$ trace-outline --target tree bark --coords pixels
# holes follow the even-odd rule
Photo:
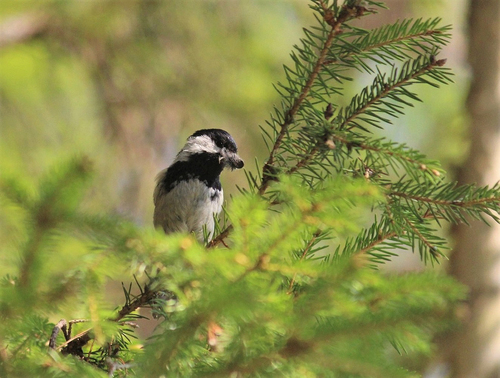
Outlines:
[[[490,227],[476,220],[470,227],[458,226],[455,230],[456,245],[450,263],[450,272],[460,281],[470,287],[469,308],[467,319],[463,327],[451,340],[449,360],[452,378],[487,378],[500,377],[500,226],[495,224]],[[500,0],[469,0],[469,50],[468,59],[472,72],[471,85],[467,101],[467,107],[470,117],[470,155],[459,173],[458,179],[460,183],[476,183],[480,185],[494,185],[500,178],[500,8]]]

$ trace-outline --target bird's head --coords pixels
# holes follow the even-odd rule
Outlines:
[[[243,167],[244,163],[237,153],[237,147],[235,142],[229,133],[221,129],[203,129],[197,131],[189,137],[185,145],[176,157],[176,161],[189,161],[194,155],[201,154],[209,154],[209,155],[217,158],[222,170],[223,168],[238,169]]]

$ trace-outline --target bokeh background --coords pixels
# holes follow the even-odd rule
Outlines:
[[[78,154],[88,155],[95,162],[99,176],[89,196],[87,205],[94,210],[118,213],[145,226],[151,226],[152,196],[155,175],[170,163],[187,136],[198,129],[216,127],[227,129],[235,138],[250,170],[256,157],[261,163],[267,154],[258,126],[264,126],[268,115],[279,99],[271,84],[283,79],[282,65],[290,62],[289,52],[302,35],[302,28],[313,23],[307,0],[285,1],[204,1],[200,0],[132,1],[27,1],[1,0],[0,5],[0,99],[1,103],[0,170],[26,171],[35,181],[39,174],[62,159]],[[369,27],[407,17],[443,17],[445,23],[454,23],[456,37],[445,53],[457,75],[457,84],[439,91],[425,88],[424,101],[386,131],[399,141],[411,141],[412,145],[447,163],[457,163],[463,149],[460,133],[466,71],[463,65],[463,3],[459,1],[412,1],[391,1],[390,10],[368,20]],[[243,171],[222,177],[227,193],[234,193],[234,184],[246,185]],[[353,85],[352,92],[369,82],[361,77]],[[450,140],[445,147],[440,143],[446,134]]]
[[[265,146],[260,136],[259,124],[265,127],[267,116],[280,99],[271,85],[283,79],[282,65],[290,63],[289,52],[302,35],[302,28],[314,23],[307,0],[176,0],[151,1],[131,0],[114,1],[98,0],[34,1],[0,0],[0,172],[22,176],[32,184],[46,170],[75,155],[87,155],[95,165],[96,177],[83,205],[89,212],[102,212],[119,215],[144,227],[152,227],[152,195],[156,173],[169,165],[187,137],[199,128],[225,128],[235,137],[247,169],[255,171],[255,161],[262,163],[266,156]],[[469,2],[462,0],[387,0],[390,10],[357,22],[358,26],[370,28],[408,17],[443,18],[443,24],[453,24],[453,39],[440,58],[446,57],[455,74],[455,84],[437,90],[429,87],[416,88],[424,102],[408,110],[407,115],[395,121],[382,132],[393,140],[406,143],[443,163],[452,178],[462,172],[470,151],[469,120],[466,103],[472,75],[467,58],[467,48],[470,31],[467,26]],[[221,177],[227,198],[246,185],[245,175],[241,170]],[[424,269],[417,256],[407,253],[388,266],[391,271]],[[346,90],[345,103],[349,102],[349,94],[368,84],[370,79],[361,75]],[[0,246],[11,237],[0,216]],[[0,252],[0,275],[8,269],[10,258]],[[498,4],[497,0],[475,0],[475,4],[482,3]],[[442,352],[444,362],[453,352]],[[429,369],[430,375],[439,373],[439,369]]]

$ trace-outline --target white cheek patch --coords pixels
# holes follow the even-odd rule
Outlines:
[[[188,161],[191,155],[205,152],[206,153],[219,153],[221,150],[213,141],[209,136],[205,135],[201,135],[193,138],[189,138],[184,146],[175,159],[174,162],[184,161]]]

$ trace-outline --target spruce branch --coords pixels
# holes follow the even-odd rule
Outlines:
[[[360,306],[358,311],[352,311],[350,317],[336,316],[318,316],[316,308],[310,306],[305,294],[295,303],[293,316],[296,320],[296,328],[287,334],[279,334],[277,339],[266,353],[249,355],[247,359],[236,359],[232,364],[218,367],[206,376],[226,376],[232,374],[254,375],[268,366],[277,358],[300,363],[312,360],[315,367],[321,366],[345,373],[364,373],[373,377],[370,367],[379,368],[378,359],[370,360],[365,359],[361,367],[353,362],[359,359],[346,360],[344,355],[352,356],[353,340],[358,339],[363,344],[372,338],[376,339],[382,334],[396,337],[401,334],[416,337],[411,331],[413,324],[430,325],[429,319],[438,322],[447,319],[449,314],[448,303],[461,296],[454,290],[450,280],[429,275],[413,275],[409,277],[392,277],[382,284],[385,290],[376,290],[366,281],[355,276],[344,281],[339,289],[340,299],[344,295],[343,290],[354,290],[358,295],[355,302]],[[399,371],[402,376],[407,376],[406,372],[392,368],[382,376],[399,376],[394,373]],[[435,296],[437,286],[449,294],[445,296]],[[356,282],[362,289],[352,289],[351,285],[352,281]],[[417,292],[411,288],[416,285],[420,288]],[[337,357],[332,364],[332,354]],[[348,345],[348,349],[344,350],[343,345]],[[331,352],[332,346],[336,352]],[[413,286],[409,286],[410,281]],[[330,300],[338,299],[334,297]]]
[[[358,118],[375,127],[380,127],[377,122],[385,122],[390,123],[389,119],[385,117],[385,114],[395,116],[402,113],[401,109],[402,105],[413,106],[407,99],[421,101],[417,96],[407,91],[404,87],[413,83],[424,82],[431,85],[436,85],[424,78],[425,75],[441,83],[447,83],[449,80],[444,72],[440,72],[439,68],[446,64],[446,59],[437,60],[433,56],[429,57],[420,57],[414,60],[407,61],[400,69],[394,68],[386,79],[386,74],[379,72],[376,76],[372,85],[363,89],[360,95],[355,95],[349,106],[339,113],[338,128],[341,130],[351,130],[356,127],[365,130],[356,120]],[[394,101],[394,103],[389,102],[388,100]]]
[[[254,264],[250,266],[239,276],[238,276],[234,282],[238,282],[244,278],[250,273],[257,270],[266,270],[269,264],[270,256],[277,250],[279,250],[280,245],[287,240],[294,231],[304,226],[308,217],[314,216],[314,214],[321,205],[317,203],[311,203],[306,209],[302,209],[297,217],[282,230],[275,238],[269,246],[257,256]],[[303,256],[305,257],[308,249],[306,249]],[[319,235],[312,238],[315,240]]]
[[[423,245],[426,247],[430,254],[431,258],[431,262],[439,262],[438,257],[442,256],[442,254],[438,252],[437,248],[419,229],[412,221],[405,217],[404,219],[406,223],[410,228],[411,231],[409,235],[415,234]],[[424,249],[420,247],[421,258],[426,262],[427,260],[427,255]]]
[[[343,144],[349,151],[354,150],[360,150],[369,151],[385,157],[384,159],[389,167],[394,165],[391,160],[395,160],[403,164],[405,167],[414,168],[427,173],[436,178],[441,177],[441,172],[439,164],[435,161],[427,159],[425,155],[416,150],[410,148],[404,144],[399,144],[383,139],[372,139],[351,133],[346,133],[340,130],[336,130],[334,125],[330,124],[327,132],[328,136],[320,138],[312,145],[308,151],[301,155],[301,159],[293,166],[286,171],[288,175],[296,173],[300,169],[308,166],[312,163],[317,162],[317,155],[324,150],[337,149]]]
[[[305,258],[309,253],[316,242],[318,238],[322,233],[323,231],[318,229],[316,232],[314,232],[303,251],[299,259],[299,261],[303,261]],[[296,280],[297,273],[295,273],[290,281],[287,292],[287,294],[292,294],[293,290],[292,290],[295,283],[295,278]]]
[[[65,354],[69,354],[78,356],[82,358],[84,357],[82,348],[92,339],[92,328],[87,329],[72,337],[72,325],[78,323],[89,322],[89,320],[83,319],[79,319],[67,321],[62,318],[54,327],[49,342],[50,349],[60,350]],[[131,316],[133,312],[139,308],[150,304],[160,296],[165,294],[161,291],[150,290],[147,286],[143,289],[139,284],[140,294],[136,296],[131,296],[131,286],[128,291],[124,289],[126,302],[118,312],[116,316],[108,321],[117,322],[121,325],[130,326],[134,326],[136,324],[128,321],[122,322],[124,318]],[[56,339],[60,331],[62,331],[65,339],[64,343],[56,346]],[[133,318],[141,317],[139,314]],[[90,350],[89,355],[92,354]]]
[[[53,231],[59,227],[64,220],[68,220],[75,214],[79,199],[83,194],[83,190],[88,182],[92,172],[92,165],[88,158],[82,157],[68,162],[58,170],[46,175],[41,181],[37,198],[33,199],[17,179],[1,177],[0,184],[0,193],[9,201],[23,208],[29,212],[31,226],[31,232],[25,243],[24,249],[19,268],[19,287],[26,289],[26,296],[31,295],[29,288],[34,285],[36,278],[36,270],[40,263],[43,250],[47,243],[51,241]]]
[[[468,223],[465,214],[484,221],[482,214],[486,214],[497,222],[500,220],[498,213],[500,212],[500,188],[498,184],[492,187],[477,187],[474,185],[467,185],[459,186],[455,183],[440,183],[436,185],[423,185],[419,182],[401,181],[392,185],[387,194],[390,202],[403,200],[406,206],[413,209],[420,208],[414,211],[426,218],[432,218],[438,222],[441,218],[454,223]]]
[[[360,17],[366,14],[375,12],[355,3],[347,2],[340,9],[336,15],[337,5],[329,7],[325,1],[321,0],[315,2],[319,4],[324,21],[329,27],[325,37],[321,39],[322,43],[317,54],[313,53],[310,47],[316,45],[312,37],[307,41],[303,41],[304,49],[302,50],[296,46],[297,49],[309,58],[315,59],[311,69],[306,72],[306,68],[296,55],[292,54],[297,70],[301,72],[301,76],[307,77],[303,85],[294,81],[288,74],[288,69],[285,65],[285,70],[290,84],[302,86],[296,94],[294,90],[284,87],[287,93],[283,93],[276,87],[279,93],[282,93],[284,98],[288,98],[291,94],[295,96],[290,106],[282,116],[279,110],[275,109],[277,118],[272,117],[273,121],[279,121],[279,131],[277,131],[275,139],[270,137],[269,133],[265,132],[269,139],[274,139],[274,143],[270,149],[269,157],[263,167],[261,181],[257,191],[259,195],[264,195],[268,188],[271,182],[275,180],[277,172],[275,165],[276,160],[282,158],[277,155],[278,151],[283,145],[283,141],[294,121],[294,118],[306,99],[310,94],[311,90],[321,71],[328,52],[337,36],[342,33],[342,25],[346,22],[354,18]],[[231,225],[225,229],[209,243],[209,247],[214,247],[222,243],[231,231]],[[379,3],[371,2],[379,6],[383,6]],[[310,36],[305,28],[306,36]],[[271,127],[275,128],[270,122]]]
[[[51,336],[49,340],[49,346],[51,349],[55,349],[55,341],[60,331],[62,331],[66,340],[68,340],[70,337],[67,330],[67,322],[65,319],[61,319],[55,326],[52,332]]]
[[[406,239],[408,231],[403,228],[394,220],[394,216],[390,212],[388,208],[385,213],[378,219],[376,217],[372,225],[368,228],[363,229],[357,236],[346,239],[342,246],[338,245],[333,256],[334,259],[351,258],[358,260],[364,256],[369,256],[370,261],[374,263],[382,264],[388,261],[393,257],[397,255],[395,249],[405,249],[409,246],[411,247],[410,242]]]
[[[420,171],[426,172],[436,178],[441,176],[439,164],[434,161],[428,160],[425,155],[416,150],[410,148],[405,144],[399,144],[381,139],[372,140],[367,138],[347,138],[341,135],[332,134],[332,139],[344,144],[348,149],[353,148],[373,152],[386,157],[387,164],[392,167],[391,160],[393,159],[400,162],[407,167],[416,168]]]
[[[330,27],[313,67],[309,73],[306,81],[299,94],[295,99],[291,107],[286,111],[283,122],[281,123],[279,132],[271,149],[269,157],[263,168],[263,174],[260,186],[258,192],[261,196],[265,193],[270,183],[275,177],[274,168],[275,156],[278,150],[281,146],[284,138],[288,131],[290,126],[294,121],[295,116],[304,101],[308,95],[321,70],[329,50],[336,36],[341,33],[341,26],[350,19],[361,16],[366,12],[366,8],[356,5],[344,5],[336,18],[331,9],[326,4],[323,0],[318,0],[323,12],[323,16],[324,20]]]
[[[402,113],[403,106],[413,106],[407,99],[420,101],[415,95],[407,91],[404,87],[413,83],[421,82],[430,83],[424,76],[428,76],[438,82],[447,83],[449,79],[446,72],[439,72],[441,67],[445,64],[446,59],[436,60],[432,55],[430,58],[420,57],[414,60],[407,61],[400,70],[393,68],[388,77],[379,72],[372,85],[362,90],[361,94],[354,97],[349,107],[339,111],[339,115],[334,123],[327,123],[325,134],[317,136],[317,140],[307,147],[305,152],[296,151],[294,155],[303,156],[296,164],[287,170],[287,174],[292,174],[315,161],[316,155],[322,151],[335,148],[335,140],[342,142],[348,147],[357,146],[363,149],[386,154],[411,162],[419,163],[406,153],[399,153],[390,150],[390,143],[383,146],[377,145],[377,141],[373,141],[374,145],[370,146],[365,143],[357,141],[349,141],[349,134],[340,134],[345,128],[349,131],[355,127],[366,130],[356,119],[361,118],[364,122],[379,128],[378,122],[391,122],[385,115],[397,116]],[[439,170],[434,169],[428,170],[426,163],[422,162],[418,165],[421,169],[429,172],[436,176],[440,175]]]
[[[436,205],[437,206],[446,206],[464,208],[468,208],[481,207],[490,208],[494,210],[498,210],[500,203],[500,196],[495,196],[488,198],[480,198],[468,200],[442,200],[434,198],[427,197],[398,192],[390,192],[390,196],[396,196],[417,201]]]
[[[408,19],[368,31],[357,29],[347,32],[342,40],[354,37],[343,45],[339,44],[333,47],[330,54],[333,58],[325,60],[324,65],[331,65],[338,64],[357,69],[361,67],[368,73],[373,73],[373,69],[362,60],[369,59],[378,64],[392,64],[393,59],[399,61],[412,58],[411,54],[431,54],[437,44],[446,44],[450,37],[450,26],[438,27],[441,18],[426,20],[419,19],[415,20]]]
[[[387,232],[384,234],[380,234],[376,239],[372,241],[368,244],[360,249],[351,254],[353,255],[351,256],[361,256],[369,253],[376,248],[381,244],[387,241],[396,237],[397,233],[393,231],[389,231],[391,232]],[[381,256],[376,256],[379,257]]]

